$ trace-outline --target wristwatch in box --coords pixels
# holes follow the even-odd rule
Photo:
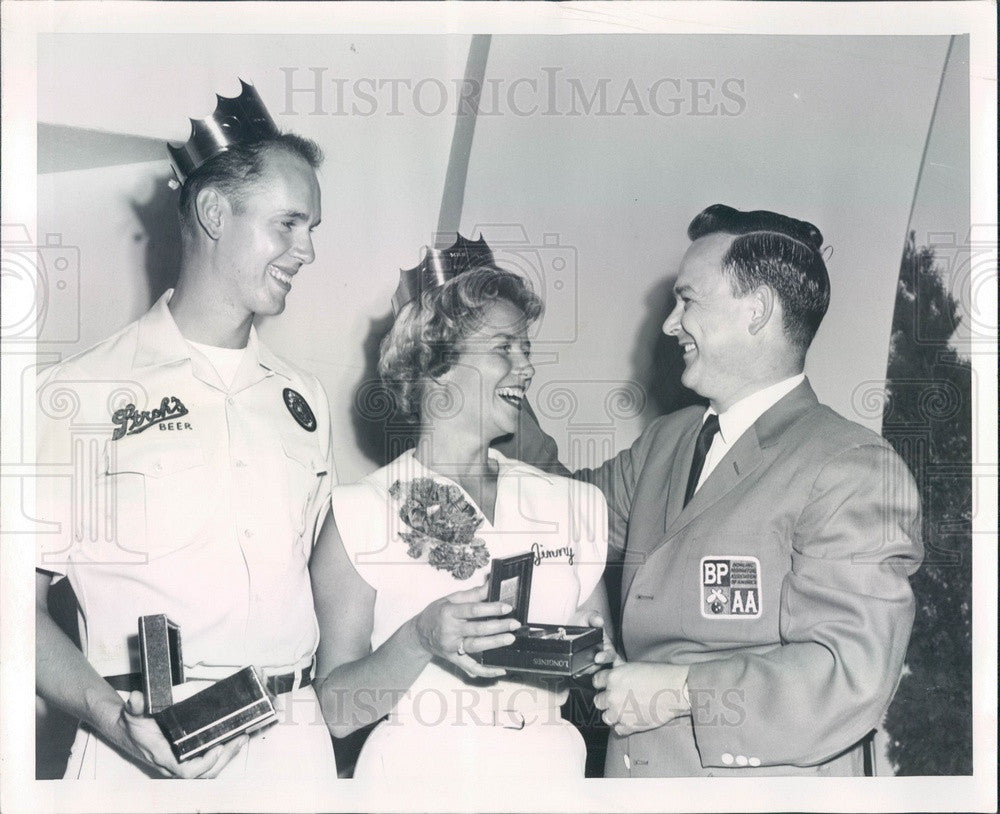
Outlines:
[[[513,633],[515,640],[511,645],[484,651],[473,655],[480,663],[504,668],[511,673],[540,674],[561,677],[579,677],[600,668],[594,661],[595,655],[603,649],[603,629],[594,627],[528,622],[531,584],[534,564],[534,554],[527,553],[494,560],[491,567],[487,600],[491,602],[503,601],[514,608],[509,615],[521,622],[521,627]]]

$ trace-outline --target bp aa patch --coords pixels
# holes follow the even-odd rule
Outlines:
[[[315,416],[303,396],[296,391],[290,388],[283,389],[283,400],[288,410],[299,425],[309,432],[313,432],[317,429],[317,424]]]
[[[761,616],[761,574],[759,561],[756,557],[729,555],[710,555],[702,558],[700,563],[701,585],[701,616],[712,619],[755,619]]]

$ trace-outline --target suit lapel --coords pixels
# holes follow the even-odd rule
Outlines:
[[[703,422],[700,417],[682,436],[678,446],[676,456],[672,458],[670,474],[668,478],[666,499],[664,503],[664,515],[663,532],[667,530],[676,519],[683,509],[683,499],[694,453],[697,437]]]
[[[755,429],[752,425],[737,441],[733,447],[718,463],[692,498],[689,504],[676,515],[665,531],[665,538],[673,536],[727,495],[754,470],[759,466],[763,458]],[[683,485],[679,494],[679,503],[683,502]],[[684,476],[686,486],[687,472]]]
[[[787,428],[818,403],[809,381],[805,380],[759,417],[755,423],[743,434],[706,479],[687,506],[683,508],[683,497],[694,451],[694,446],[700,421],[693,427],[685,438],[681,456],[676,459],[669,482],[670,490],[667,497],[664,536],[648,549],[647,556],[681,531],[703,513],[729,494],[763,462],[763,449],[776,443]]]

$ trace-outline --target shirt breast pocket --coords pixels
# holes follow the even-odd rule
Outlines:
[[[199,449],[179,448],[138,438],[107,442],[105,453],[104,480],[104,504],[106,508],[108,534],[119,548],[146,554],[152,560],[204,540],[212,508],[209,503],[212,490],[204,453]]]
[[[318,506],[317,500],[323,479],[328,473],[328,465],[326,460],[320,453],[316,445],[294,436],[283,436],[281,440],[285,461],[289,513],[292,528],[299,537],[308,537],[309,548],[312,541],[312,526]]]

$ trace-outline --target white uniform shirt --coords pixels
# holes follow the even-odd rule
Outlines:
[[[103,676],[138,670],[135,646],[138,616],[164,612],[180,626],[185,670],[191,678],[219,678],[251,663],[274,675],[308,664],[319,641],[307,564],[334,476],[328,402],[319,380],[271,354],[251,329],[247,352],[229,388],[223,384],[213,367],[184,340],[167,307],[169,290],[147,314],[109,339],[47,371],[38,389],[38,463],[65,474],[39,480],[36,517],[52,531],[39,537],[36,567],[69,578],[82,608],[88,659]]]

